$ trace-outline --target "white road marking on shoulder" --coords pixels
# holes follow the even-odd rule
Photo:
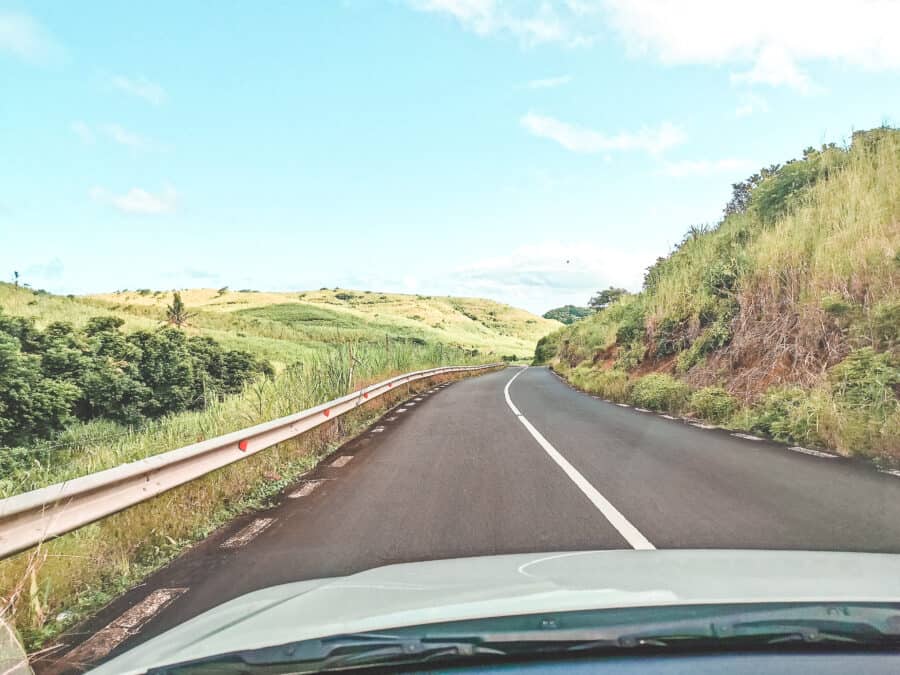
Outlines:
[[[647,413],[652,412],[651,410],[643,408],[637,407],[636,406],[635,410],[641,412]]]
[[[334,468],[341,468],[345,466],[353,459],[353,455],[342,455],[337,458],[329,465]]]
[[[386,421],[395,421],[397,418],[397,416],[393,416],[386,418]]]
[[[414,400],[418,402],[420,402],[424,399],[420,397],[416,397]]]
[[[187,588],[164,588],[155,590],[140,602],[136,604],[80,645],[66,654],[65,659],[67,663],[73,666],[93,664],[102,658],[129,637],[135,634],[152,618],[189,589]]]
[[[566,474],[628,543],[635,549],[651,550],[656,548],[622,514],[570,463],[554,448],[517,408],[512,401],[509,392],[510,386],[517,377],[529,367],[525,366],[506,383],[504,394],[507,404],[520,421],[543,449]]]
[[[739,433],[731,433],[732,436],[748,440],[759,441],[765,440],[763,438],[754,436],[749,434]]]
[[[673,420],[677,419],[676,417],[666,414],[660,414],[659,416],[666,419]]]
[[[316,480],[311,480],[306,482],[298,489],[288,495],[288,498],[295,499],[307,496],[323,483],[323,480],[320,479]]]
[[[689,422],[690,425],[698,428],[710,430],[708,429],[715,429],[719,428],[715,425],[713,425],[697,422]],[[736,433],[731,435],[737,435]],[[761,440],[760,438],[755,440]]]
[[[241,547],[247,544],[273,524],[276,520],[273,518],[258,518],[221,544],[220,548],[227,549],[233,549]]]
[[[805,448],[801,446],[790,446],[789,450],[817,457],[826,458],[837,458],[838,455],[813,449]]]
[[[619,406],[620,407],[624,407],[628,408],[631,407],[627,404],[623,403],[616,403],[615,405]]]
[[[900,470],[890,469],[879,469],[879,472],[882,473],[896,477],[900,477]]]
[[[401,413],[406,412],[407,409],[405,408],[400,408],[396,410],[398,411],[396,412]]]
[[[380,433],[385,431],[385,427],[383,426],[378,426],[371,430],[371,433]]]

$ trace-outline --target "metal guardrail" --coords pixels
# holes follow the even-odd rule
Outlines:
[[[506,365],[496,363],[479,366],[452,366],[412,372],[392,378],[315,407],[281,418],[153,456],[36,490],[0,500],[0,559],[9,556],[118,512],[301,434],[344,414],[404,384],[444,374],[488,369]]]

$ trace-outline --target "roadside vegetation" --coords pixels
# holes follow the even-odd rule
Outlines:
[[[782,441],[834,449],[843,454],[867,456],[885,464],[900,461],[900,139],[900,131],[888,127],[854,133],[849,147],[806,148],[801,159],[766,168],[737,185],[721,221],[713,227],[692,227],[673,251],[648,268],[640,294],[622,294],[597,308],[591,316],[549,334],[537,343],[535,363],[548,363],[578,387],[612,400],[703,419],[722,426],[765,434]]]
[[[81,476],[296,412],[396,374],[429,367],[520,359],[532,350],[537,338],[558,324],[491,301],[330,291],[301,294],[268,294],[224,289],[167,293],[143,289],[102,298],[61,297],[15,284],[0,284],[0,498]],[[398,391],[312,432],[80,530],[0,562],[0,615],[13,621],[31,650],[86,616],[240,512],[264,504],[320,458],[351,437],[406,391]],[[421,383],[408,390],[416,392],[430,383]]]

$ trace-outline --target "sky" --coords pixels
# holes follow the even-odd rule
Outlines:
[[[141,288],[222,287],[288,291],[326,287],[489,297],[537,312],[568,303],[584,305],[592,293],[611,284],[638,291],[645,267],[672,248],[691,225],[716,223],[735,183],[764,166],[798,156],[806,146],[847,142],[853,130],[900,122],[900,1],[669,0],[328,0],[297,2],[0,2],[0,276],[59,293],[86,293]]]

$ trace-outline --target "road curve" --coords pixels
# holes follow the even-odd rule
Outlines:
[[[508,369],[438,388],[385,415],[368,431],[341,448],[300,484],[289,487],[277,507],[236,519],[115,602],[64,640],[74,648],[160,589],[177,589],[168,603],[107,654],[108,658],[237,595],[280,583],[347,574],[390,563],[493,554],[618,548],[762,548],[900,552],[900,479],[877,472],[861,463],[799,454],[777,444],[734,437],[724,430],[699,429],[682,421],[617,406],[574,390],[545,368]],[[44,660],[33,664],[38,673],[76,665],[65,657],[59,662]]]

